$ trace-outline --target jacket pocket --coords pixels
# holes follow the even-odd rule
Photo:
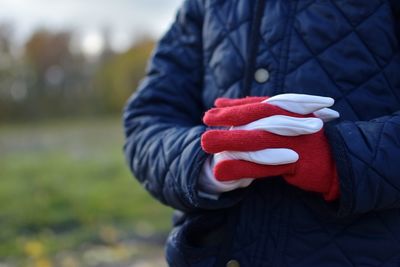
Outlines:
[[[166,254],[167,260],[170,266],[179,267],[196,265],[197,266],[213,266],[221,248],[224,244],[227,234],[225,224],[226,226],[226,217],[224,212],[219,211],[217,212],[210,212],[199,214],[194,214],[184,215],[184,219],[181,218],[180,223],[175,226],[169,235],[166,248]]]

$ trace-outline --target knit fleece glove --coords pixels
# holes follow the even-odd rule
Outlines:
[[[334,112],[325,108],[333,104],[316,101],[315,106],[309,105],[304,110],[304,105],[296,105],[302,98],[295,94],[292,101],[283,101],[284,109],[270,103],[279,102],[282,107],[282,101],[271,99],[272,101],[265,97],[249,97],[242,99],[217,99],[215,103],[216,108],[209,110],[205,115],[203,119],[208,126],[219,126],[234,127],[229,130],[210,130],[202,135],[202,147],[207,153],[214,154],[226,151],[258,151],[268,149],[291,149],[299,155],[299,159],[293,163],[275,165],[259,163],[245,160],[222,160],[216,164],[213,171],[217,181],[232,181],[247,178],[261,178],[275,176],[281,176],[289,183],[305,190],[322,193],[325,199],[329,201],[337,198],[339,194],[338,178],[334,160],[331,155],[329,145],[322,129],[312,134],[307,133],[295,136],[284,136],[272,133],[274,131],[257,130],[240,130],[241,126],[250,124],[258,120],[275,116],[286,116],[294,118],[309,119],[319,115],[323,117],[335,116]]]

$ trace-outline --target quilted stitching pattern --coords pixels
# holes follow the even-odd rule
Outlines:
[[[210,33],[205,35],[204,42],[204,52],[206,75],[205,91],[213,92],[217,92],[216,98],[224,91],[228,90],[233,87],[243,78],[245,63],[247,56],[247,46],[250,30],[251,10],[249,2],[239,1],[219,1],[211,5],[205,17],[205,24],[214,29]],[[209,96],[205,95],[205,101],[210,108],[213,104],[213,100],[211,103]]]
[[[301,205],[295,205],[292,218],[290,230],[290,239],[286,249],[288,253],[285,261],[288,266],[314,266],[319,262],[323,262],[327,257],[332,259],[332,266],[377,266],[399,255],[399,243],[392,231],[381,218],[383,213],[378,213],[366,214],[355,217],[340,220],[327,217],[318,217],[317,213],[308,206],[306,202]],[[397,248],[393,249],[394,244]]]
[[[292,34],[297,35],[293,43],[294,49],[304,49],[296,53],[309,56],[300,63],[296,65],[296,58],[292,56],[293,61],[288,71],[286,85],[287,90],[291,90],[292,85],[304,82],[298,77],[300,73],[312,70],[325,81],[327,85],[321,84],[321,87],[331,89],[324,94],[335,97],[338,109],[346,109],[343,119],[360,120],[370,119],[380,115],[363,112],[366,104],[371,105],[370,99],[374,99],[376,103],[376,110],[382,112],[383,106],[386,112],[394,112],[399,104],[398,93],[394,94],[392,85],[387,82],[385,71],[395,57],[395,47],[377,48],[377,40],[371,40],[371,36],[382,36],[381,20],[387,16],[388,6],[384,1],[368,1],[367,7],[359,8],[360,12],[351,12],[354,8],[353,6],[345,5],[343,1],[315,1],[298,13]],[[322,18],[331,16],[335,18],[327,22],[333,23],[339,21],[336,26],[330,24],[328,32],[326,22],[320,21],[321,27],[315,27],[314,17]],[[364,101],[359,100],[360,91],[371,95]],[[314,25],[308,25],[301,21],[311,21]],[[394,39],[383,44],[395,44]],[[382,95],[382,87],[388,89]],[[363,64],[358,64],[357,60],[362,60]],[[346,53],[341,52],[345,46]],[[387,101],[392,101],[388,106]],[[306,19],[312,17],[314,20]],[[325,40],[316,42],[314,40]]]
[[[125,151],[132,170],[148,191],[164,203],[178,209],[201,213],[203,209],[220,209],[241,202],[236,211],[238,218],[230,256],[240,261],[243,266],[373,266],[392,267],[400,265],[400,135],[400,61],[399,44],[400,4],[394,0],[295,0],[291,1],[269,0],[186,0],[180,11],[174,24],[158,45],[150,64],[147,76],[126,106],[124,118],[127,140]],[[332,96],[336,101],[335,108],[343,117],[335,124],[327,125],[326,131],[329,136],[341,179],[342,203],[328,204],[323,202],[320,197],[288,186],[277,177],[255,183],[245,195],[241,190],[224,195],[219,201],[208,200],[197,196],[196,178],[207,155],[200,150],[199,137],[206,129],[201,123],[202,113],[213,105],[214,100],[219,96],[236,97],[241,95],[251,41],[250,32],[255,1],[266,1],[259,31],[259,43],[255,68],[268,68],[271,79],[265,84],[251,83],[251,95],[273,95],[286,92],[293,92]],[[218,253],[214,248],[192,248],[178,226],[171,234],[167,251],[172,266],[207,266],[214,262]]]

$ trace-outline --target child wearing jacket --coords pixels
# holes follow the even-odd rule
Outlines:
[[[163,203],[176,209],[174,225],[166,243],[166,257],[170,266],[243,266],[248,267],[370,266],[391,267],[400,266],[400,26],[400,4],[394,0],[185,0],[174,23],[158,44],[152,56],[146,76],[124,109],[124,122],[126,137],[125,152],[128,163],[134,175],[149,192]]]

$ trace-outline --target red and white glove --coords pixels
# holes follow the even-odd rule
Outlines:
[[[340,114],[326,107],[333,105],[333,99],[324,97],[294,94],[285,94],[269,98],[263,97],[249,97],[241,99],[217,99],[215,108],[208,111],[204,117],[204,122],[210,126],[234,126],[226,130],[210,130],[202,135],[202,146],[205,151],[214,155],[203,167],[200,184],[205,191],[219,193],[247,186],[256,178],[272,176],[283,176],[287,182],[306,190],[322,193],[326,200],[332,200],[338,197],[338,186],[336,170],[334,162],[330,155],[330,148],[322,130],[323,122],[337,118]]]

